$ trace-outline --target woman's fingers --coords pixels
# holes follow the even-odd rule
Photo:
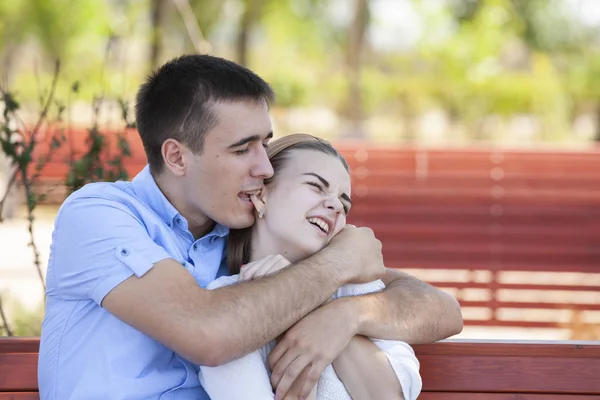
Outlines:
[[[289,261],[280,255],[270,255],[259,260],[251,262],[241,267],[239,280],[242,281],[256,279],[276,272],[290,265]]]
[[[265,276],[273,274],[278,271],[290,265],[290,262],[281,255],[275,255],[271,261],[271,262],[267,263],[259,268],[254,275],[253,279],[257,279]]]

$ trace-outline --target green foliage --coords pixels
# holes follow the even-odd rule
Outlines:
[[[98,37],[106,37],[109,32],[107,9],[107,3],[103,1],[89,0],[23,0],[22,10],[30,24],[31,33],[35,36],[50,59],[64,59],[75,54],[81,57],[81,51],[99,44]]]
[[[0,193],[0,222],[5,201],[10,190],[17,182],[24,188],[27,210],[28,228],[30,236],[30,245],[34,254],[34,261],[42,286],[46,288],[41,269],[40,255],[33,236],[34,210],[43,197],[35,191],[35,185],[44,167],[51,159],[53,155],[66,141],[63,114],[68,107],[61,102],[54,99],[55,91],[59,73],[59,64],[57,64],[52,84],[48,96],[42,99],[38,120],[32,128],[22,125],[18,114],[20,105],[13,93],[7,90],[2,90],[1,104],[4,110],[0,122],[1,129],[0,136],[1,149],[14,168],[14,173],[11,177],[5,193]],[[70,170],[65,182],[72,192],[87,183],[100,180],[109,181],[128,179],[123,163],[124,158],[131,155],[129,144],[122,133],[115,134],[117,149],[116,154],[109,154],[109,134],[101,130],[96,122],[89,130],[88,149],[79,157],[72,156],[69,162]],[[22,309],[15,323],[14,332],[4,332],[19,335],[38,335],[40,326],[37,322],[41,313],[24,313]],[[34,156],[41,143],[38,136],[43,124],[54,128],[54,133],[49,134],[49,142],[39,158],[34,161]],[[121,114],[127,129],[135,126],[129,119],[129,106],[127,102],[120,100]],[[56,107],[53,121],[49,122],[52,104]],[[73,93],[77,93],[80,85],[74,82],[71,87]],[[101,101],[97,101],[95,111],[97,116]],[[0,315],[6,315],[0,302]]]

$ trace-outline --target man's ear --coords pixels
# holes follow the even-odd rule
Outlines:
[[[177,176],[184,176],[186,169],[186,159],[185,154],[187,150],[183,144],[175,139],[169,138],[164,141],[161,147],[161,151],[165,166],[172,173]]]

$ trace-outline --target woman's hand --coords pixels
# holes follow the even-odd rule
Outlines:
[[[241,268],[239,276],[239,281],[244,281],[256,279],[273,274],[289,266],[290,262],[284,257],[280,255],[270,255],[262,259],[243,265]]]
[[[314,387],[325,368],[335,360],[346,347],[356,332],[357,322],[352,322],[357,318],[353,314],[354,308],[347,307],[348,301],[341,298],[327,305],[319,307],[310,313],[285,332],[268,357],[269,367],[272,371],[271,382],[276,391],[276,399],[293,398],[306,398]]]

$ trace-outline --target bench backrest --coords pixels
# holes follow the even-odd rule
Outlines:
[[[423,392],[419,398],[424,400],[443,399],[540,399],[552,398],[586,400],[600,395],[600,342],[494,342],[458,340],[450,340],[433,344],[413,346],[421,364],[420,372],[423,379]],[[24,400],[37,398],[37,351],[40,342],[34,338],[0,338],[0,399]],[[567,395],[576,395],[584,397],[567,397]]]
[[[341,150],[351,166],[353,182],[353,206],[348,222],[371,227],[383,242],[384,258],[387,266],[406,270],[454,294],[461,303],[467,325],[539,328],[570,328],[582,339],[600,339],[600,319],[592,314],[600,309],[600,152],[540,152],[477,150],[425,150],[401,148],[359,148],[341,145]]]
[[[386,265],[407,271],[452,293],[462,304],[466,325],[570,329],[576,339],[600,339],[600,319],[592,313],[600,311],[600,161],[600,151],[527,151],[482,149],[432,150],[404,147],[381,147],[345,142],[336,145],[346,157],[351,167],[354,205],[348,222],[372,227],[383,244]],[[68,166],[63,162],[71,146],[62,146],[46,166],[40,178],[48,184],[64,181]],[[147,162],[136,130],[129,130],[126,134],[133,155],[124,162],[130,175],[137,173]],[[82,130],[69,135],[76,151],[83,149],[86,132]]]

